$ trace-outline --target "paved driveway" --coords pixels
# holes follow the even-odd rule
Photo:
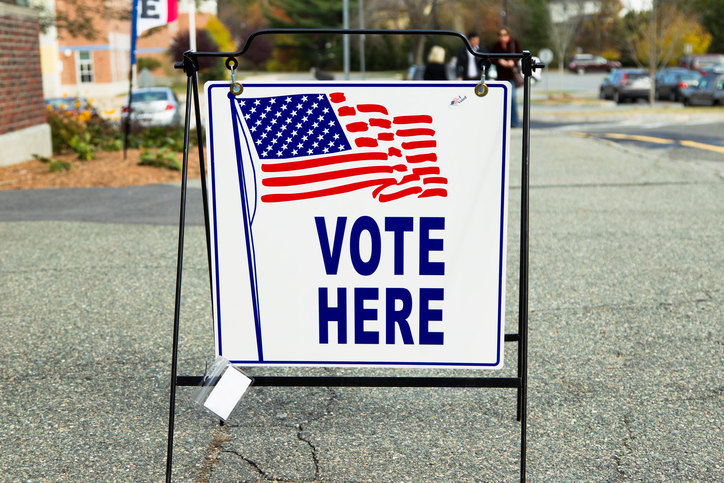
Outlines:
[[[633,148],[547,131],[532,132],[529,444],[528,482],[724,481],[724,323],[722,276],[724,272],[724,181],[709,165],[671,160]],[[46,482],[163,482],[177,239],[173,205],[179,201],[177,188],[29,193],[0,193],[0,327],[0,407],[2,411],[0,469],[3,481]],[[253,388],[223,428],[189,402],[190,388],[179,388],[174,482],[517,482],[519,425],[515,420],[515,399],[512,390],[312,388]],[[198,375],[212,358],[211,319],[203,228],[198,220],[187,230],[180,351],[180,375]],[[507,310],[509,326],[516,322],[519,196],[518,171],[514,163],[511,192]],[[318,369],[277,372],[323,374],[397,374],[401,372]],[[514,372],[516,351],[507,349],[505,376]],[[518,160],[520,133],[516,132],[512,158]],[[168,203],[166,216],[153,212]],[[249,374],[271,373],[249,368]]]

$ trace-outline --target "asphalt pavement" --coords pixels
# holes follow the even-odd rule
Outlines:
[[[530,325],[527,476],[529,482],[724,482],[724,319],[722,277],[724,270],[724,181],[721,164],[691,160],[674,160],[661,153],[545,130],[531,132]],[[154,187],[0,193],[0,322],[5,336],[0,340],[0,482],[164,482],[177,240],[178,187]],[[178,388],[173,482],[518,482],[520,424],[515,421],[515,392],[509,389],[252,388],[224,426],[190,403],[191,388]],[[198,217],[186,228],[179,375],[199,375],[214,357],[204,231]],[[520,130],[513,132],[506,324],[516,324],[520,196]],[[315,368],[278,370],[274,373],[325,375],[348,374],[470,374],[464,371],[406,371]],[[494,375],[514,375],[516,350],[506,348],[506,368]],[[269,374],[271,370],[249,369],[250,375]],[[201,202],[194,187],[191,198]]]

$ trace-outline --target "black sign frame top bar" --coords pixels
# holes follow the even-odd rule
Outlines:
[[[312,35],[412,35],[457,37],[464,43],[468,51],[478,59],[478,65],[487,71],[491,64],[491,59],[517,59],[521,61],[524,84],[522,139],[519,304],[518,333],[505,334],[505,342],[517,342],[518,350],[517,377],[361,377],[351,376],[335,377],[275,376],[256,376],[251,385],[259,387],[371,387],[464,388],[515,388],[517,392],[517,420],[521,422],[520,483],[526,482],[527,438],[527,390],[529,236],[529,174],[530,152],[530,96],[532,72],[545,65],[534,62],[530,52],[498,54],[475,52],[467,37],[456,31],[442,30],[332,29],[264,29],[252,33],[241,50],[234,52],[185,52],[183,61],[175,63],[175,68],[184,70],[187,76],[187,83],[178,249],[173,338],[166,473],[166,482],[171,483],[172,474],[176,392],[177,386],[198,386],[205,376],[181,376],[177,374],[183,264],[185,216],[188,174],[190,123],[193,104],[196,124],[200,172],[206,173],[203,148],[198,83],[199,58],[206,57],[226,58],[226,64],[230,69],[230,64],[239,65],[235,57],[244,55],[257,37],[265,35],[293,34]],[[206,176],[201,175],[201,181],[209,272],[211,274],[211,248]]]

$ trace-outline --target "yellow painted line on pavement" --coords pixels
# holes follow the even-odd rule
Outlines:
[[[599,137],[623,140],[629,140],[636,141],[659,144],[676,144],[677,141],[669,139],[655,137],[636,135],[631,135],[616,133],[600,133],[570,132],[567,134],[579,137]],[[685,147],[707,150],[719,153],[724,154],[724,146],[714,145],[687,140],[682,140],[677,143]]]
[[[693,141],[679,141],[682,146],[695,148],[707,150],[716,152],[724,154],[724,146],[720,146],[701,143]]]
[[[655,137],[636,135],[631,135],[615,133],[606,133],[601,135],[604,137],[615,139],[630,140],[650,143],[661,144],[674,144],[676,141],[669,139]]]

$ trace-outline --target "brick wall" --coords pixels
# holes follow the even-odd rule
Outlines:
[[[43,96],[39,40],[39,22],[34,10],[0,3],[0,135],[26,128],[46,123],[46,113]]]

